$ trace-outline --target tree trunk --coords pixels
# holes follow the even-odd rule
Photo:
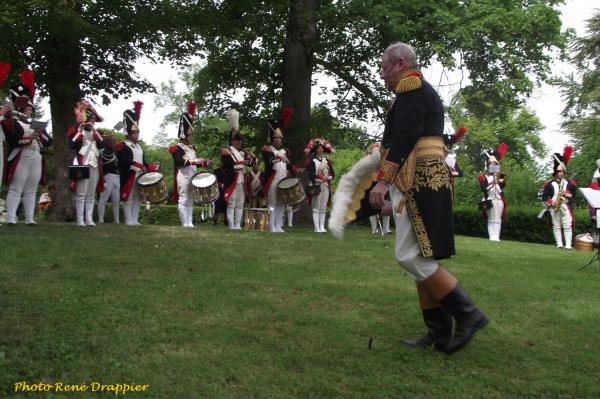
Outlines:
[[[284,107],[291,106],[294,110],[294,114],[285,135],[285,145],[291,149],[294,162],[303,164],[304,157],[302,151],[309,138],[311,103],[312,73],[314,66],[314,42],[317,38],[317,29],[315,19],[319,4],[319,0],[292,0],[289,21],[288,19],[283,65],[283,78],[282,103]]]
[[[73,193],[70,188],[70,180],[68,176],[68,166],[72,164],[74,154],[70,147],[67,132],[69,127],[75,124],[74,106],[81,97],[80,83],[81,53],[75,49],[79,48],[78,42],[71,37],[56,37],[48,39],[58,44],[53,48],[59,49],[70,48],[70,51],[58,51],[48,55],[48,63],[49,69],[45,80],[49,94],[52,119],[55,172],[55,202],[52,207],[53,211],[49,218],[55,221],[66,221],[73,220],[74,213],[73,200]],[[69,40],[70,46],[64,41]]]
[[[73,112],[74,105],[80,96],[76,95],[72,95],[49,88],[51,110],[54,142],[53,143],[54,150],[55,176],[55,197],[56,201],[53,207],[53,213],[49,215],[51,220],[60,221],[68,221],[73,219],[74,212],[73,203],[73,193],[70,188],[70,180],[68,174],[68,167],[73,161],[73,152],[69,146],[69,139],[67,136],[68,127],[75,123]]]

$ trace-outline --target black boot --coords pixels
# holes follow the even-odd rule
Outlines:
[[[444,351],[452,336],[452,317],[443,308],[440,307],[436,308],[422,310],[424,322],[428,329],[428,331],[426,335],[417,340],[403,339],[401,342],[406,345],[412,347],[428,348],[434,345],[435,350]]]
[[[453,291],[440,301],[444,309],[456,319],[456,328],[453,338],[444,350],[446,353],[451,354],[465,347],[470,342],[477,330],[482,329],[488,324],[489,320],[485,314],[474,304],[460,284],[457,284]]]

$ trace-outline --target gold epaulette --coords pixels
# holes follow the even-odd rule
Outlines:
[[[271,146],[269,145],[263,145],[262,150],[264,152],[272,152]]]
[[[221,151],[221,155],[223,156],[227,156],[231,155],[231,153],[229,149],[227,148],[222,148]]]
[[[420,78],[416,76],[410,76],[400,80],[396,85],[394,90],[395,94],[408,92],[413,91],[418,89],[422,87],[422,82]]]

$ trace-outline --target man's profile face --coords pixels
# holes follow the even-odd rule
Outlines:
[[[276,148],[280,148],[282,144],[282,138],[280,137],[275,137],[273,140],[273,144]]]
[[[24,107],[22,113],[28,117],[30,117],[33,113],[33,109],[30,105]]]
[[[133,143],[137,143],[137,142],[139,138],[139,130],[138,130],[134,128],[129,135],[128,135],[130,139]]]
[[[560,170],[558,171],[557,171],[556,175],[557,179],[561,179],[563,178],[565,173],[563,172],[565,171]]]
[[[380,77],[385,83],[386,87],[390,90],[394,88],[392,87],[394,78],[404,69],[405,64],[403,59],[398,59],[394,61],[391,61],[389,56],[384,53],[381,64]]]
[[[105,147],[109,150],[114,150],[116,145],[116,137],[111,135],[104,138],[105,143]]]

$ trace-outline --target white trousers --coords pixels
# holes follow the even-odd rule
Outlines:
[[[140,225],[138,220],[139,216],[140,206],[141,205],[139,192],[136,184],[134,184],[132,188],[127,202],[125,202],[123,206],[126,225]]]
[[[329,191],[328,186],[326,182],[320,182],[322,183],[317,183],[320,187],[321,190],[319,195],[312,197],[311,202],[313,213],[313,217],[314,231],[320,233],[326,232],[325,228],[326,214],[327,205],[329,197]]]
[[[243,212],[243,207],[245,199],[243,180],[242,182],[238,181],[227,204],[227,217],[228,225],[229,229],[234,230],[241,230],[241,223]]]
[[[4,136],[0,126],[0,192],[1,190],[3,181],[4,161],[4,149],[3,144]],[[0,202],[0,218],[5,211],[4,207],[4,203],[1,199]],[[0,221],[1,225],[2,221]]]
[[[312,207],[313,211],[318,211],[325,214],[329,198],[329,191],[328,186],[326,182],[321,182],[323,183],[318,183],[321,189],[319,196],[312,197],[311,204],[312,202]]]
[[[390,216],[382,216],[381,218],[382,230],[383,228],[382,234],[386,234],[391,232],[390,227]],[[373,234],[377,233],[378,227],[378,222],[377,217],[378,216],[374,215],[369,217],[372,231]]]
[[[98,203],[98,215],[99,223],[104,223],[105,206],[109,199],[110,199],[112,205],[113,223],[118,224],[119,222],[119,213],[120,191],[120,179],[119,175],[111,173],[104,175],[104,191],[101,192]]]
[[[277,177],[277,175],[273,180],[269,190],[267,198],[268,200],[268,207],[271,213],[269,221],[269,232],[282,233],[284,232],[283,228],[284,204],[283,200],[279,194],[277,188],[278,183],[286,176]]]
[[[292,206],[285,206],[285,214],[287,221],[287,225],[288,227],[292,227],[293,225],[293,217],[294,213],[293,208]]]
[[[17,223],[17,218],[16,214],[22,196],[25,216],[25,223],[35,223],[33,219],[35,208],[37,188],[41,177],[42,165],[42,158],[40,153],[34,154],[27,156],[22,156],[19,161],[13,178],[10,184],[6,200],[7,216],[7,223]]]
[[[193,194],[191,191],[191,178],[194,177],[181,172],[181,169],[177,174],[177,188],[179,197],[178,202],[178,209],[181,225],[184,227],[193,227],[193,205],[194,201]]]
[[[390,195],[394,212],[394,218],[396,226],[395,257],[398,263],[418,282],[425,280],[435,272],[439,266],[437,262],[432,258],[426,258],[422,256],[419,244],[407,211],[406,206],[400,214],[395,212],[403,196],[399,189],[394,186],[390,186]]]
[[[75,196],[76,216],[78,225],[94,225],[93,220],[93,211],[97,186],[99,178],[99,169],[96,167],[90,167],[89,179],[82,179],[77,181]]]
[[[572,248],[572,217],[570,212],[566,204],[562,204],[558,211],[550,210],[553,226],[553,231],[557,247],[563,247],[562,232],[564,232],[565,243],[564,247],[569,249]]]
[[[504,203],[501,199],[497,198],[492,198],[493,207],[487,210],[487,214],[488,230],[489,240],[494,241],[500,241],[500,236],[502,219],[502,215],[504,207]]]
[[[2,131],[1,130],[2,128],[0,127],[0,189],[1,191],[3,181],[4,161],[4,148],[3,144],[4,136]]]

